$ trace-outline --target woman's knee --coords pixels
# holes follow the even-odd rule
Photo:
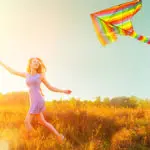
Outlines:
[[[30,124],[30,120],[29,119],[25,119],[24,122],[26,124]]]
[[[38,123],[42,125],[46,125],[47,121],[43,119],[38,119]]]
[[[24,120],[24,124],[27,125],[29,124],[28,121]]]
[[[36,119],[38,124],[43,125],[45,126],[47,123],[47,122],[44,117],[42,113],[41,113],[37,115],[36,114]]]

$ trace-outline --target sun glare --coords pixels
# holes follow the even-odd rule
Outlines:
[[[2,72],[0,67],[0,91],[2,94],[2,87],[3,89],[2,84],[3,86],[2,77]]]
[[[0,68],[0,93],[3,93],[4,94],[8,92],[6,88],[4,88],[4,80],[5,81],[8,81],[4,79],[6,78],[4,78],[7,74],[8,73],[3,71],[6,71],[2,68]],[[7,82],[5,82],[6,85]],[[6,74],[6,75],[5,76],[5,74]],[[8,83],[8,85],[9,85],[9,84]]]
[[[9,150],[9,145],[7,141],[1,140],[0,141],[0,150]]]

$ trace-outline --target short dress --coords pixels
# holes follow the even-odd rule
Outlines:
[[[44,111],[45,109],[45,101],[43,96],[42,95],[40,90],[41,78],[40,79],[41,74],[37,73],[39,74],[32,75],[28,73],[27,72],[26,79],[26,83],[29,89],[30,104],[29,113],[32,114],[38,114]]]

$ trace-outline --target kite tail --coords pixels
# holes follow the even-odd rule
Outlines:
[[[145,43],[150,44],[150,38],[146,37],[147,36],[140,35],[135,32],[133,32],[129,35],[132,37],[140,41]]]

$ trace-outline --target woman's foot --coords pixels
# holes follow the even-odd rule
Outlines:
[[[25,139],[29,139],[28,140],[38,137],[38,133],[34,131],[30,132],[32,131],[28,132],[30,131],[25,131],[21,133],[21,137]]]
[[[26,131],[27,132],[22,132],[21,135],[22,138],[26,140],[27,140],[31,139],[31,135]]]
[[[57,137],[56,136],[57,140],[60,144],[62,144],[64,140],[64,136],[61,134],[60,133]]]
[[[34,138],[38,137],[38,133],[36,131],[32,131],[30,135],[33,139]]]

